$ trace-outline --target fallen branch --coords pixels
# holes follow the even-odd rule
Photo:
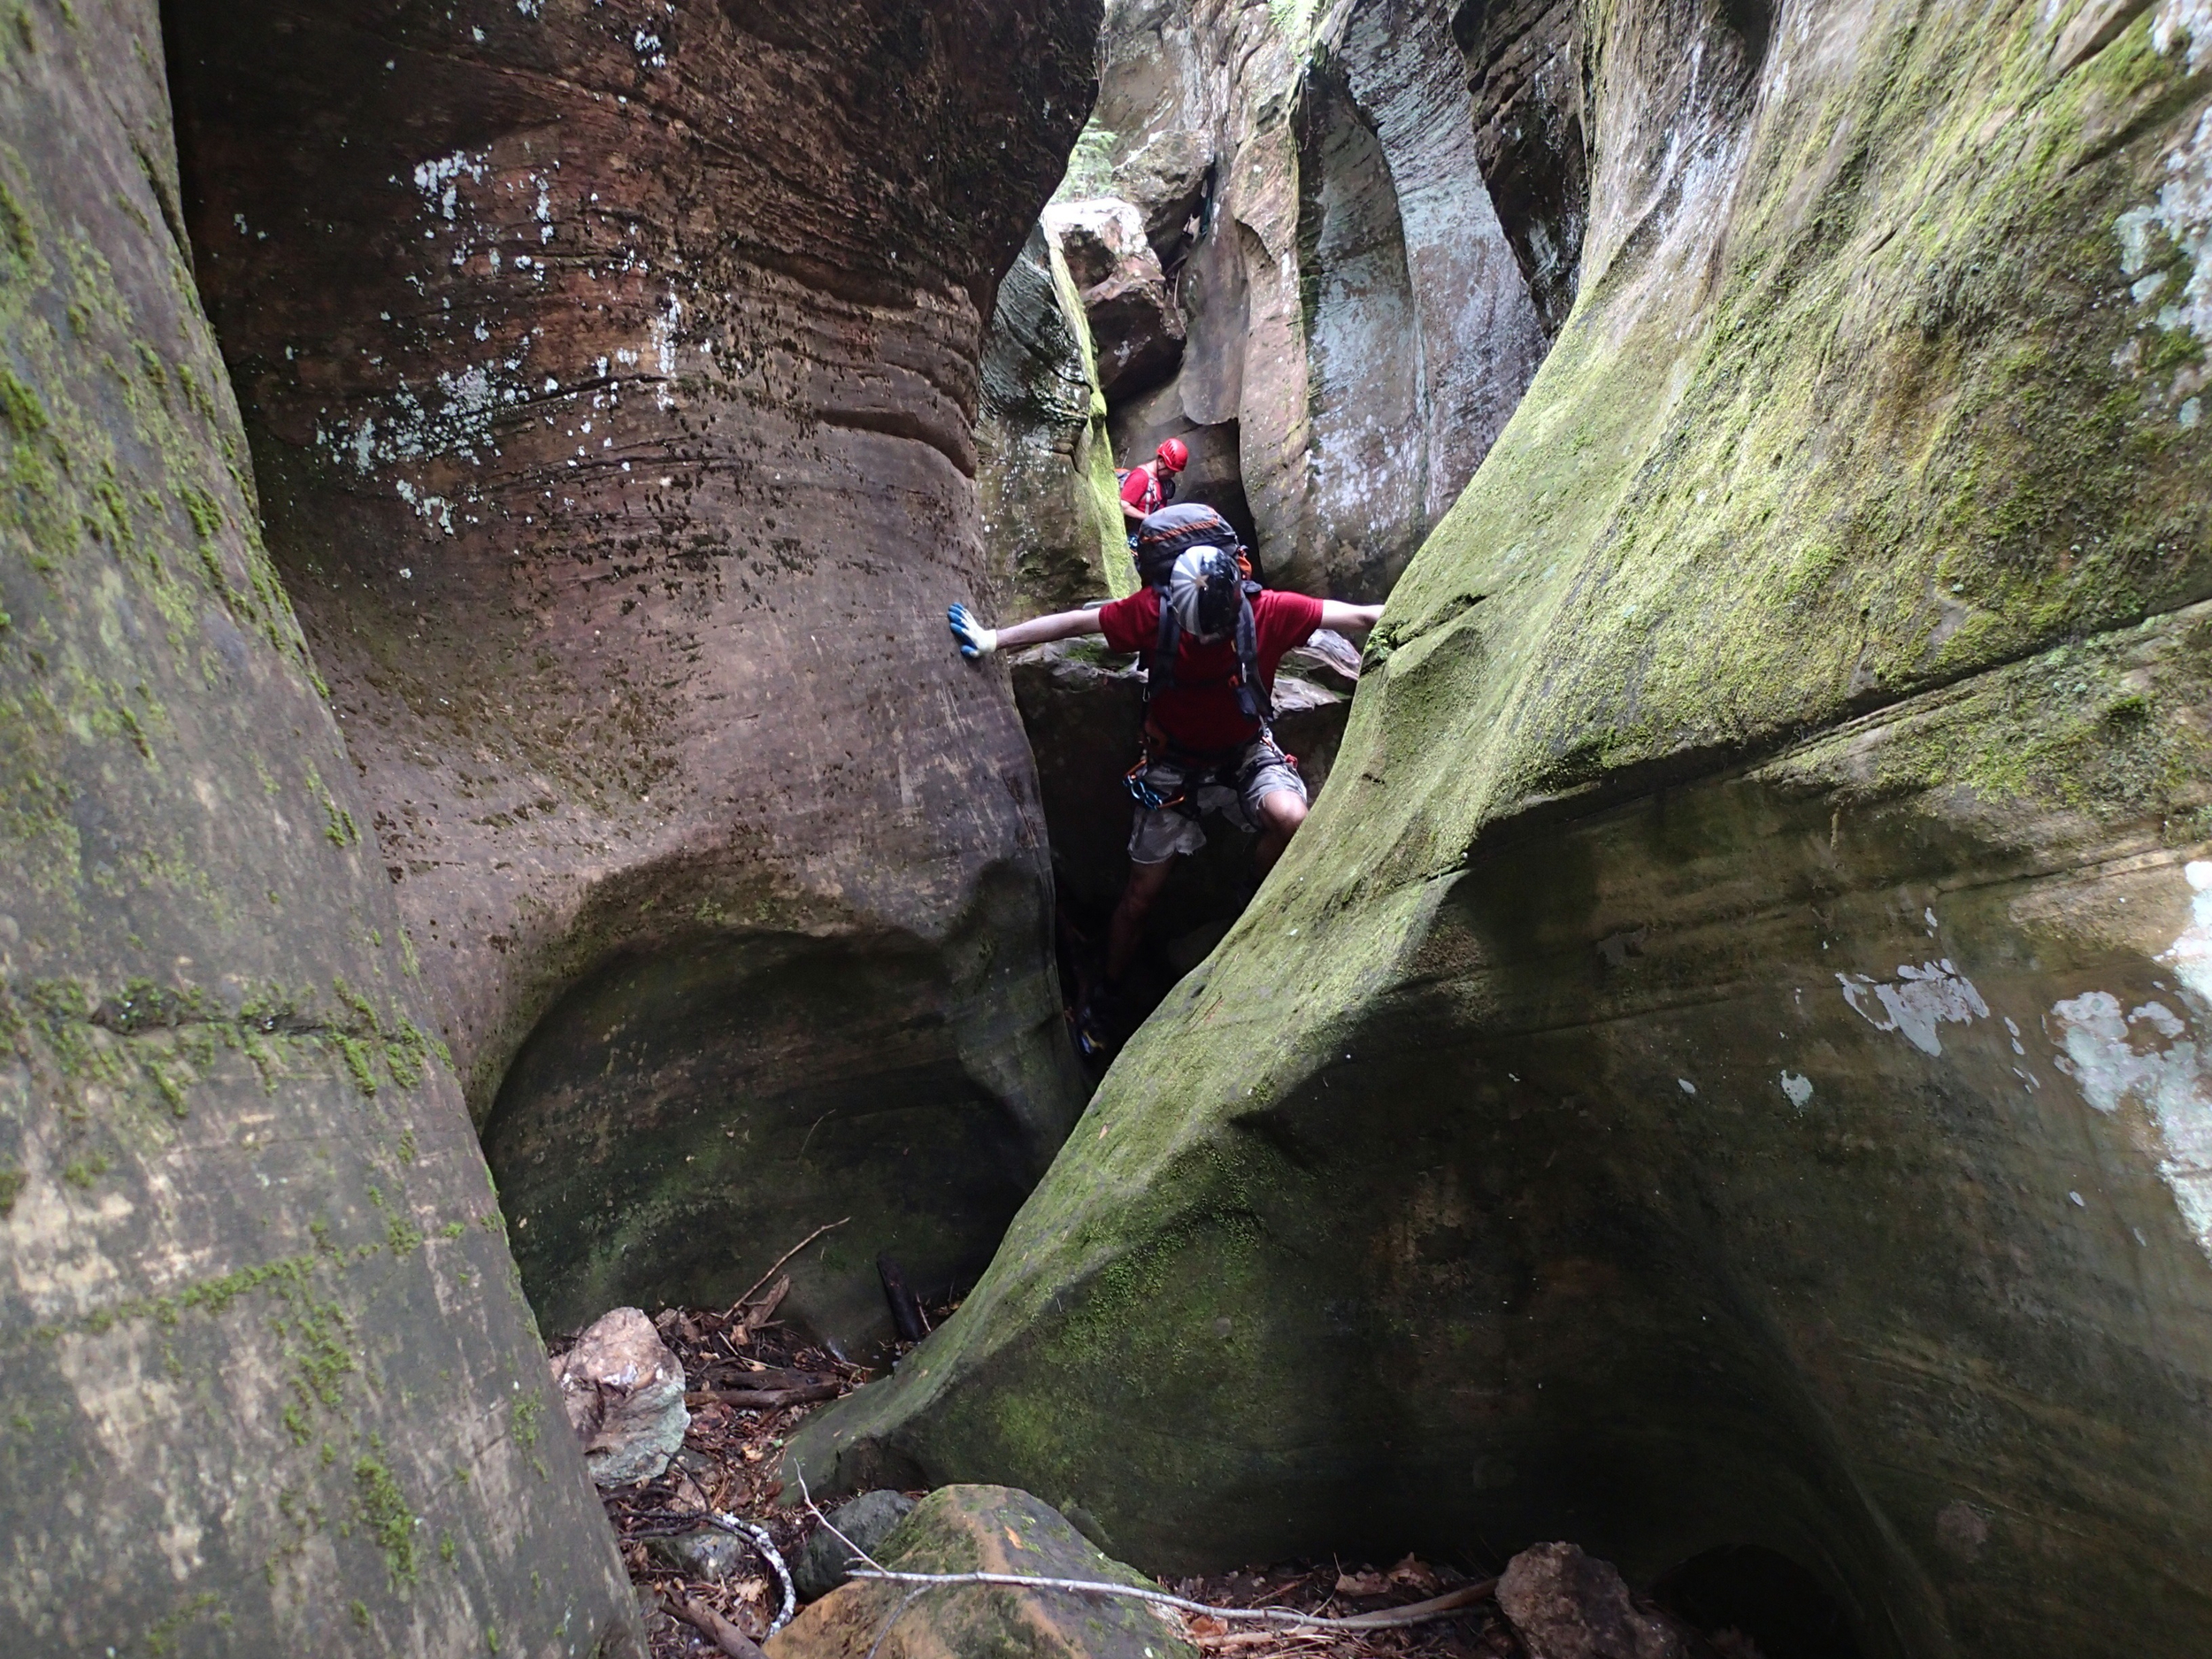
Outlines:
[[[1353,1616],[1326,1616],[1279,1608],[1224,1608],[1159,1591],[1106,1582],[988,1572],[940,1574],[903,1572],[875,1568],[850,1570],[853,1579],[872,1579],[918,1586],[916,1595],[931,1588],[965,1585],[1046,1590],[1136,1600],[1225,1620],[1249,1620],[1309,1626],[1332,1631],[1365,1631],[1404,1627],[1439,1620],[1492,1597],[1498,1585],[1494,1578],[1407,1606]]]
[[[757,1302],[744,1313],[740,1326],[741,1333],[749,1338],[767,1324],[791,1288],[791,1281],[787,1274],[778,1280]]]
[[[730,1659],[766,1659],[765,1651],[715,1609],[680,1592],[663,1595],[662,1607],[672,1616],[689,1624],[712,1641]]]
[[[852,1217],[849,1217],[817,1228],[781,1256],[734,1301],[730,1310],[733,1317],[750,1296],[769,1281],[786,1263],[826,1233],[848,1224]]]
[[[735,1409],[754,1410],[777,1409],[787,1406],[822,1402],[838,1397],[843,1390],[842,1385],[833,1380],[799,1386],[761,1390],[699,1390],[686,1394],[687,1404],[719,1403]]]
[[[797,1605],[795,1585],[787,1563],[768,1531],[758,1525],[722,1511],[710,1510],[705,1517],[716,1528],[749,1539],[780,1583],[782,1592],[782,1609],[771,1624],[767,1634],[772,1640],[795,1616]]]

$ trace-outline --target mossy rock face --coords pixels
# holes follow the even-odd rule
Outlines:
[[[2206,56],[2177,8],[2085,8],[1887,3],[1784,12],[1617,0],[1590,9],[1595,173],[1578,305],[1513,423],[1391,599],[1328,790],[1253,909],[1125,1051],[973,1296],[897,1376],[813,1418],[793,1448],[810,1481],[1004,1479],[1083,1508],[1104,1548],[1155,1571],[1328,1549],[1495,1555],[1567,1536],[1644,1580],[1711,1547],[1757,1541],[1811,1568],[1877,1655],[2193,1655],[2212,1644],[2212,1589],[2171,1565],[2212,1558],[2212,1097],[2197,1060],[2212,1018],[2208,480],[2190,286]]]
[[[557,1402],[455,1075],[373,845],[347,751],[265,547],[240,418],[187,263],[157,8],[148,0],[17,7],[0,58],[0,1545],[10,1562],[0,1610],[10,1655],[464,1654],[600,1655],[642,1652],[634,1599]]]
[[[886,1659],[1196,1659],[1175,1617],[1136,1601],[986,1586],[946,1586],[926,1591],[903,1609],[911,1586],[855,1580],[810,1606],[767,1647],[772,1659],[862,1659],[872,1651]],[[1140,1574],[1100,1553],[1056,1510],[1025,1492],[988,1486],[955,1486],[932,1492],[894,1529],[874,1555],[889,1570],[922,1573],[995,1572],[1151,1586]]]
[[[1094,349],[1085,310],[1061,248],[1039,223],[1001,284],[982,349],[977,483],[983,535],[993,566],[992,590],[982,597],[1009,621],[1131,591],[1136,578],[1128,555]]]
[[[987,586],[977,424],[992,303],[1079,129],[1094,74],[1098,0],[993,0],[951,12],[911,0],[846,0],[803,19],[774,6],[549,4],[392,12],[380,0],[182,0],[167,14],[204,289],[244,406],[272,546],[344,722],[375,833],[510,1208],[530,1294],[562,1325],[624,1304],[734,1294],[815,1225],[855,1215],[851,1233],[808,1258],[786,1312],[847,1343],[885,1324],[872,1250],[889,1245],[927,1286],[972,1271],[1080,1103],[1081,1083],[1051,979],[1050,878],[1033,767],[1006,683],[961,662],[944,628],[947,605]],[[850,982],[803,972],[816,1003],[724,1002],[686,1048],[704,963],[754,989],[780,961],[846,964]]]

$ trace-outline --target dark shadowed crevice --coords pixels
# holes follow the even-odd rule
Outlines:
[[[1844,1609],[1808,1568],[1774,1550],[1756,1544],[1736,1544],[1705,1551],[1662,1575],[1653,1585],[1650,1597],[1668,1611],[1706,1631],[1732,1632],[1748,1640],[1765,1659],[1860,1659],[1861,1651]]]

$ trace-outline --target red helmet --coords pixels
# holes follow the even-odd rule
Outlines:
[[[1185,469],[1189,461],[1189,449],[1181,439],[1171,438],[1160,444],[1156,453],[1156,457],[1159,464],[1171,472],[1179,472]]]

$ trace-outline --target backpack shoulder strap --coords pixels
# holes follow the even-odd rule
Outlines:
[[[1271,728],[1271,690],[1264,688],[1258,671],[1256,644],[1256,626],[1252,598],[1257,584],[1246,582],[1240,595],[1240,609],[1233,634],[1239,664],[1238,700],[1243,714],[1259,723],[1264,734]]]
[[[1169,586],[1163,582],[1154,588],[1159,602],[1158,620],[1155,645],[1148,668],[1147,702],[1156,691],[1172,688],[1176,683],[1175,666],[1179,652],[1181,631],[1180,618],[1171,600]]]

